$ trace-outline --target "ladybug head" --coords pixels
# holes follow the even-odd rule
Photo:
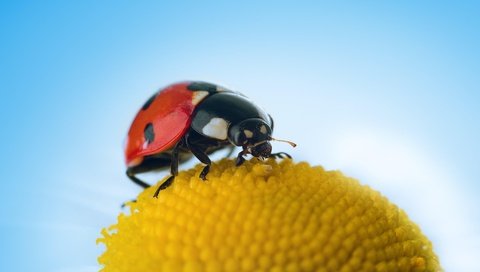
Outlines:
[[[270,142],[266,141],[262,142],[261,142],[249,148],[250,153],[255,157],[267,158],[270,156],[272,149]]]
[[[263,120],[258,118],[250,118],[233,125],[229,129],[228,134],[228,138],[231,143],[237,146],[242,146],[244,150],[248,150],[248,154],[249,153],[256,157],[262,157],[266,158],[270,156],[272,148],[270,143],[272,131],[271,127]]]

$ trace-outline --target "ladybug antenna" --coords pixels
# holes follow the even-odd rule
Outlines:
[[[296,147],[298,145],[294,143],[294,142],[286,140],[276,139],[272,137],[270,137],[270,140],[276,141],[283,142],[290,144],[292,147]]]

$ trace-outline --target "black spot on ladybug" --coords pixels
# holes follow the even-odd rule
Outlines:
[[[188,90],[193,91],[206,91],[210,93],[213,93],[218,91],[217,88],[217,86],[213,84],[205,82],[191,82],[187,87]]]
[[[147,142],[147,144],[149,144],[154,141],[155,135],[153,125],[152,123],[148,123],[145,128],[144,131],[144,135],[145,139]]]
[[[157,95],[157,93],[156,93],[150,97],[145,103],[142,107],[142,110],[147,110],[152,103],[155,99]]]

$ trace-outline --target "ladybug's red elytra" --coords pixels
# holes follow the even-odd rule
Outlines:
[[[238,153],[236,161],[237,167],[244,162],[244,155],[250,154],[255,157],[261,158],[290,156],[283,152],[271,154],[272,148],[270,143],[272,139],[273,121],[272,117],[243,95],[210,83],[194,81],[173,84],[155,93],[143,106],[137,114],[129,130],[125,146],[125,156],[127,167],[126,175],[135,183],[147,189],[150,185],[136,177],[135,174],[161,169],[170,166],[171,175],[156,191],[153,196],[157,197],[160,191],[168,187],[173,181],[178,172],[178,164],[194,156],[206,165],[199,176],[205,180],[210,168],[211,161],[208,155],[220,149],[242,147],[242,151]],[[294,146],[292,142],[284,141]]]

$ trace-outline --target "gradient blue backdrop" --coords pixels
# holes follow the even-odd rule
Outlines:
[[[275,144],[274,148],[292,153],[296,160],[304,160],[332,169],[339,169],[380,191],[405,210],[431,239],[444,267],[449,271],[479,271],[480,241],[479,193],[480,113],[480,6],[474,1],[458,2],[454,5],[436,1],[389,3],[382,1],[355,1],[317,4],[313,1],[220,3],[210,1],[158,3],[145,1],[41,1],[37,2],[2,1],[0,5],[0,144],[1,148],[0,271],[98,271],[96,259],[104,247],[94,245],[101,228],[115,222],[122,202],[135,197],[139,190],[124,177],[122,141],[137,109],[157,89],[172,82],[188,79],[211,81],[245,93],[269,111],[276,120],[275,136],[296,141],[299,147],[292,151],[287,145]],[[162,173],[150,179],[162,178]]]

